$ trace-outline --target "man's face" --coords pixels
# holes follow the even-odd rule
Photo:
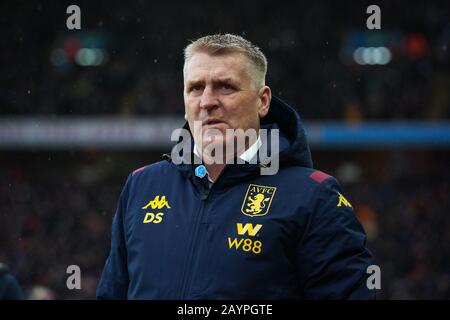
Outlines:
[[[270,90],[267,86],[263,88],[256,88],[249,74],[247,65],[248,61],[247,57],[240,53],[229,53],[218,55],[210,55],[204,52],[199,52],[194,54],[185,66],[184,83],[184,100],[187,119],[197,145],[202,151],[211,143],[224,145],[226,129],[250,129],[259,130],[259,119],[267,114],[270,102]],[[208,133],[210,129],[217,129],[222,134]],[[200,121],[202,126],[194,126],[194,121]],[[204,137],[201,145],[200,137]]]

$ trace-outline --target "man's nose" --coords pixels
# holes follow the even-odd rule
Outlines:
[[[200,101],[200,108],[205,109],[209,109],[217,107],[219,105],[219,101],[217,96],[214,91],[210,88],[206,87],[203,91]]]

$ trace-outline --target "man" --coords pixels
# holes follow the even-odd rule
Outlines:
[[[371,255],[367,249],[365,233],[357,220],[350,204],[344,197],[336,179],[313,168],[305,133],[298,114],[284,102],[272,96],[270,88],[265,85],[267,62],[262,52],[248,41],[238,36],[228,34],[202,37],[185,48],[184,85],[184,97],[187,122],[185,128],[191,130],[193,139],[183,142],[193,147],[190,152],[183,152],[183,158],[192,160],[193,164],[174,161],[174,157],[136,170],[129,176],[121,194],[113,224],[111,248],[97,291],[98,299],[372,299],[376,294],[366,287],[367,267],[373,263]],[[236,147],[214,161],[214,148],[218,154],[221,147],[236,139],[225,135],[227,129],[237,129],[279,132],[279,140],[270,144],[259,136],[249,140],[241,148]],[[262,149],[275,150],[277,145],[280,152],[272,152],[271,159],[280,163],[277,174],[267,175],[261,174],[261,169],[269,165]]]

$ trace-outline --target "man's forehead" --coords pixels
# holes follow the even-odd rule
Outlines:
[[[228,53],[215,55],[211,55],[203,52],[200,52],[193,55],[186,65],[185,76],[186,80],[193,81],[201,80],[206,76],[224,80],[226,79],[237,80],[241,77],[247,75],[247,68],[248,60],[245,55],[238,53]]]

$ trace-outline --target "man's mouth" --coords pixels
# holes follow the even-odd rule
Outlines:
[[[211,118],[213,119],[207,119],[202,122],[202,124],[203,126],[208,125],[214,125],[218,124],[225,123],[225,122],[219,119]]]

